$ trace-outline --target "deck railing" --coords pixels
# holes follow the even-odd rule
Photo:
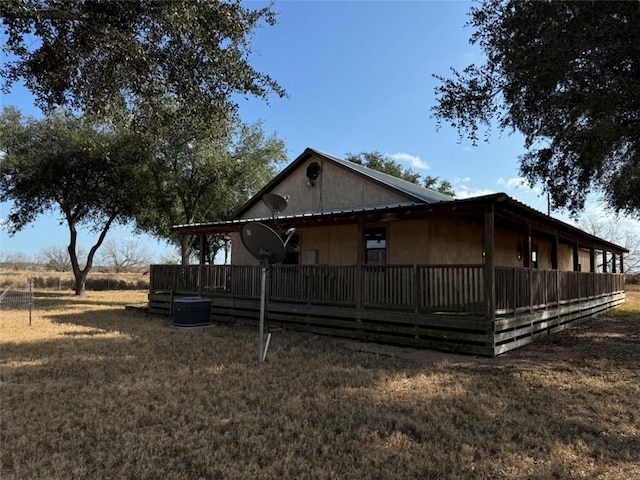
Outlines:
[[[350,306],[358,308],[388,308],[412,311],[447,311],[484,313],[484,265],[444,265],[326,266],[309,266],[276,266],[269,273],[270,280],[268,294],[271,300],[284,302]],[[500,314],[545,308],[583,299],[592,298],[625,290],[623,274],[573,272],[495,267],[496,314]],[[197,266],[153,265],[151,269],[150,288],[152,292],[166,291],[181,295],[202,295],[219,294],[245,298],[259,296],[261,271],[259,266],[239,266],[229,265]]]
[[[276,266],[269,273],[269,299],[279,301],[342,305],[361,307],[390,307],[417,311],[426,310],[442,310],[472,312],[482,312],[483,302],[483,281],[481,265],[409,266],[313,266]],[[154,265],[151,269],[151,291],[170,291],[181,295],[221,293],[239,297],[257,297],[260,292],[260,266],[190,266]]]
[[[570,302],[592,298],[624,290],[624,275],[611,273],[570,272],[566,271],[495,267],[496,289],[496,313],[504,313],[538,309]]]

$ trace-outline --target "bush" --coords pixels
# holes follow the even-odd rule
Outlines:
[[[86,281],[85,287],[87,291],[127,290],[142,290],[150,288],[147,280],[135,280],[129,281],[112,277],[94,278],[89,277]],[[75,287],[75,282],[73,278],[65,278],[58,276],[38,276],[32,278],[33,284],[33,288],[38,289],[73,290]]]

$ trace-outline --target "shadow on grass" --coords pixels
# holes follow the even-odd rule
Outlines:
[[[108,306],[125,308],[122,301],[117,299],[111,300],[98,299],[88,296],[77,296],[71,292],[67,293],[59,292],[36,292],[34,296],[34,308],[38,310],[47,311],[64,309],[71,306],[80,307],[84,306],[89,307]],[[113,292],[115,296],[119,292]]]
[[[59,339],[3,345],[3,398],[13,408],[3,410],[3,478],[69,478],[71,473],[88,478],[125,478],[135,471],[138,478],[429,478],[469,479],[476,478],[536,479],[613,477],[624,478],[640,463],[637,417],[639,343],[631,341],[640,329],[624,319],[597,319],[494,359],[450,357],[415,359],[364,352],[352,341],[353,349],[342,348],[347,341],[290,332],[274,332],[266,364],[255,366],[256,331],[223,327],[190,331],[169,330],[168,319],[129,313],[120,307],[48,316],[62,328]],[[35,457],[19,446],[27,444],[39,455]]]

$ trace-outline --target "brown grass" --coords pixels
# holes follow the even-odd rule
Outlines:
[[[83,299],[67,294],[40,293],[32,327],[26,325],[25,312],[13,312],[0,318],[0,338],[2,342],[0,479],[66,478],[323,479],[335,478],[550,479],[640,479],[640,292],[629,292],[627,304],[612,313],[492,360],[381,346],[286,332],[274,332],[266,364],[255,366],[257,332],[248,329],[219,327],[190,331],[170,330],[167,319],[124,311],[123,304],[144,302],[145,292],[91,292]]]

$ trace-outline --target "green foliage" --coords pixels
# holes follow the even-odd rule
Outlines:
[[[152,189],[147,198],[146,207],[136,215],[138,228],[163,239],[172,240],[171,226],[180,224],[215,221],[226,219],[258,190],[272,178],[276,164],[286,160],[286,150],[283,140],[265,134],[261,123],[248,125],[235,122],[215,131],[205,128],[200,129],[194,136],[184,130],[167,131],[163,141],[158,147],[158,153],[150,162],[149,167]],[[184,236],[180,239],[183,263],[187,263],[194,246],[195,237]]]
[[[0,2],[0,15],[7,38],[4,48],[8,55],[1,69],[5,91],[16,81],[23,81],[36,98],[38,106],[47,111],[63,106],[105,119],[128,122],[141,118],[161,120],[158,115],[165,103],[173,100],[188,107],[194,116],[214,123],[235,110],[231,94],[251,95],[266,99],[271,92],[283,97],[284,91],[272,78],[253,69],[247,61],[251,51],[250,36],[254,29],[264,24],[273,26],[276,21],[271,5],[256,9],[247,8],[241,1],[137,0],[100,2],[87,0],[12,0]]]
[[[42,214],[56,212],[61,215],[61,222],[66,223],[70,233],[69,253],[73,270],[77,283],[77,293],[82,294],[84,281],[92,265],[93,258],[113,222],[125,222],[132,218],[146,196],[148,184],[143,160],[148,150],[144,140],[132,133],[100,127],[64,112],[55,112],[43,119],[24,118],[16,109],[8,108],[0,113],[0,151],[5,153],[0,159],[0,202],[11,201],[12,205],[8,218],[9,231],[13,234],[22,229]],[[81,268],[78,262],[77,229],[78,225],[87,225],[96,231],[97,241],[88,253],[85,266]]]
[[[357,154],[347,153],[345,156],[345,160],[361,165],[366,167],[401,179],[439,192],[453,197],[455,194],[451,183],[445,180],[439,181],[439,177],[429,176],[421,177],[421,175],[408,167],[404,167],[394,160],[389,158],[377,151],[371,152],[361,152]]]
[[[460,72],[452,69],[452,78],[435,75],[442,83],[436,89],[437,103],[433,109],[434,117],[451,125],[476,144],[483,128],[487,139],[494,121],[500,129],[521,131],[528,152],[520,158],[522,172],[531,183],[542,182],[552,198],[555,207],[567,207],[573,214],[582,209],[589,190],[599,190],[615,210],[640,216],[640,57],[640,2],[560,2],[486,0],[472,9],[469,24],[474,30],[470,43],[479,45],[486,55],[486,64],[470,65]]]

